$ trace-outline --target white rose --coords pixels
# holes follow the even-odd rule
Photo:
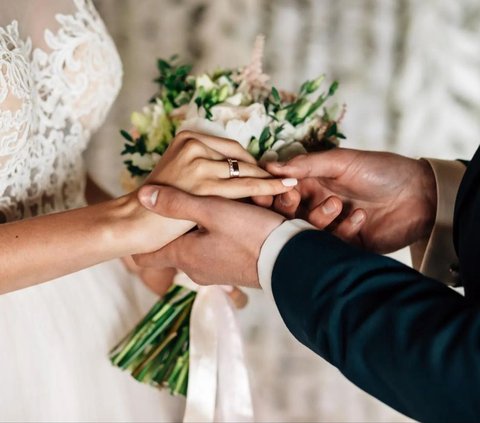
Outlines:
[[[222,123],[211,121],[205,118],[201,117],[192,117],[182,122],[178,130],[179,131],[187,130],[208,135],[220,137],[227,138],[227,134],[224,126]]]
[[[238,119],[233,119],[227,122],[226,127],[226,131],[229,138],[237,140],[246,150],[252,138],[259,138],[264,128],[271,123],[271,118],[267,116],[263,107],[251,107],[257,105],[253,105],[245,109],[246,114],[241,117],[249,116],[246,120]]]
[[[224,104],[215,106],[211,109],[212,117],[211,121],[204,117],[204,111],[200,110],[196,107],[190,107],[187,113],[187,119],[181,125],[179,130],[189,130],[215,136],[223,137],[233,139],[240,143],[246,149],[252,137],[259,138],[264,128],[271,123],[271,119],[267,114],[264,106],[257,103],[247,107],[241,107],[228,105]]]

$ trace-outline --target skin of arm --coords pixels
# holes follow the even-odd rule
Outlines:
[[[140,204],[135,191],[127,195],[82,208],[0,225],[0,294],[20,289],[56,278],[111,259],[158,250],[195,226],[193,222],[162,217],[148,211]],[[294,186],[287,186],[256,166],[255,161],[237,142],[187,132],[178,134],[159,164],[147,179],[151,182],[172,185],[198,195],[228,195],[239,198],[255,195],[273,195],[291,190]],[[236,158],[245,178],[229,179],[225,157]]]
[[[70,211],[48,215],[2,225],[0,232],[0,260],[3,264],[0,269],[0,294],[12,291],[50,280],[117,257],[122,257],[142,251],[146,252],[159,248],[190,228],[192,224],[188,222],[177,222],[161,217],[153,219],[154,216],[144,211],[133,193],[117,199]]]
[[[123,264],[128,272],[137,276],[147,287],[158,295],[163,296],[172,284],[177,272],[175,268],[158,269],[150,268],[142,268],[135,263],[131,255],[120,258]],[[92,205],[112,200],[114,198],[100,186],[97,183],[90,175],[87,175],[87,181],[85,195],[88,204]]]

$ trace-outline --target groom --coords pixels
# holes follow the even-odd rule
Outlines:
[[[142,266],[178,267],[199,283],[230,283],[242,286],[261,287],[273,298],[287,326],[297,339],[341,370],[344,375],[364,390],[401,412],[419,421],[478,421],[480,417],[480,194],[480,148],[470,163],[410,159],[393,154],[338,149],[327,152],[298,157],[285,164],[269,164],[271,174],[299,178],[299,184],[296,191],[275,199],[272,207],[278,212],[224,199],[195,197],[171,188],[150,186],[142,188],[138,196],[146,207],[164,216],[195,221],[202,229],[186,234],[156,253],[136,258]],[[411,244],[414,265],[421,273],[380,254],[396,250]],[[438,281],[464,286],[466,296],[462,296]],[[343,212],[326,231],[318,230],[339,213],[341,207]],[[304,218],[287,221],[283,216]],[[150,198],[158,198],[153,205]]]

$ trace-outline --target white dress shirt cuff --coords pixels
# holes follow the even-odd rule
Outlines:
[[[435,175],[437,190],[437,208],[435,224],[431,233],[428,239],[422,240],[411,246],[411,250],[413,267],[422,273],[434,279],[439,280],[448,285],[455,285],[458,281],[458,276],[454,270],[458,262],[453,242],[453,224],[454,210],[457,193],[462,179],[466,170],[466,166],[462,163],[458,161],[450,161],[434,159],[425,159],[430,165]]]
[[[274,300],[271,284],[272,284],[272,275],[275,263],[281,251],[290,239],[302,231],[316,229],[312,224],[300,219],[297,219],[284,222],[269,235],[262,246],[257,264],[258,275],[260,284],[267,296]]]

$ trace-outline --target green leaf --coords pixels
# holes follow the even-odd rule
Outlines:
[[[137,148],[135,144],[124,144],[124,148],[120,154],[122,155],[133,154],[137,152]]]
[[[279,104],[281,103],[281,99],[280,95],[278,91],[275,87],[272,87],[271,93],[274,100]]]
[[[325,97],[322,95],[320,95],[316,101],[312,104],[307,114],[306,118],[310,117],[313,114],[322,106],[327,99],[327,97]]]
[[[189,74],[192,69],[192,65],[183,65],[181,66],[180,66],[176,69],[175,74],[178,77],[182,77]]]
[[[134,140],[130,133],[129,132],[122,129],[121,131],[120,129],[120,134],[127,140],[133,143],[134,141]]]
[[[144,176],[149,174],[150,172],[133,165],[133,162],[130,160],[126,160],[128,161],[124,161],[124,163],[127,167],[128,171],[130,172],[132,176]]]
[[[264,145],[266,141],[270,138],[271,134],[270,129],[268,126],[264,128],[259,138],[259,142],[260,146]]]
[[[337,124],[335,121],[328,129],[325,133],[325,137],[327,138],[333,136],[335,136],[337,133]]]
[[[160,71],[161,72],[163,73],[168,70],[171,69],[172,66],[166,60],[162,59],[158,59],[157,62],[157,66]]]
[[[339,84],[339,82],[338,81],[334,81],[330,86],[328,93],[329,98],[330,97],[334,95],[338,88]]]
[[[142,155],[146,154],[147,152],[146,142],[147,140],[145,135],[144,137],[143,133],[139,138],[137,138],[135,145],[136,145],[138,153],[139,153]]]
[[[306,94],[307,88],[307,84],[308,86],[309,81],[305,81],[301,86],[299,90],[299,96],[301,97]]]
[[[284,124],[281,124],[281,125],[275,128],[274,135],[277,136],[278,136],[283,129],[284,128]]]

